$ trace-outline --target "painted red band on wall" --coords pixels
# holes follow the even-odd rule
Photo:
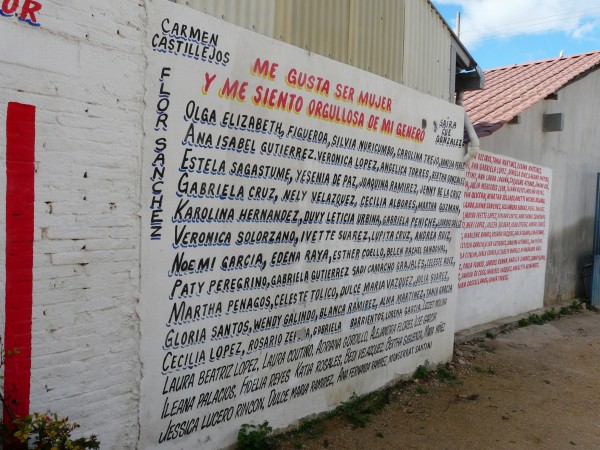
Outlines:
[[[4,377],[4,388],[6,401],[14,418],[29,414],[30,393],[31,359],[33,264],[35,147],[35,107],[12,102],[8,104],[6,131],[7,140],[6,163],[7,184],[6,195],[6,266],[5,309],[5,350],[9,355],[5,358]],[[10,422],[10,415],[4,410],[4,423]]]

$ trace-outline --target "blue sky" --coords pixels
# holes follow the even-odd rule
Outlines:
[[[451,27],[455,30],[457,10],[461,12],[461,40],[474,58],[483,69],[488,69],[520,63],[556,57],[563,51],[565,56],[596,50],[600,50],[600,0],[432,0]]]

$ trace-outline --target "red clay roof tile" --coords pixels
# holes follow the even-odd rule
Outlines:
[[[492,134],[510,120],[541,100],[563,88],[576,78],[600,67],[600,51],[587,53],[498,68],[485,71],[486,87],[482,90],[465,92],[463,104],[476,131],[479,136],[486,136]]]

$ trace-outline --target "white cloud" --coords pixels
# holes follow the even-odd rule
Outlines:
[[[528,34],[541,34],[553,31],[561,31],[573,38],[578,39],[587,35],[599,27],[600,7],[598,0],[436,0],[434,4],[445,4],[460,5],[462,9],[461,20],[461,40],[469,47],[474,47],[481,42],[489,39],[506,38],[517,35]]]
[[[600,20],[593,20],[584,24],[572,33],[572,37],[575,39],[583,39],[593,34],[593,33],[596,28],[600,28]]]

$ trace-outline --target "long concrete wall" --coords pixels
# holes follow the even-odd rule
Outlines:
[[[571,299],[584,294],[581,270],[582,258],[592,253],[596,186],[596,175],[600,170],[598,151],[597,105],[591,100],[600,97],[600,71],[595,71],[558,91],[558,100],[543,100],[521,114],[521,123],[513,125],[508,124],[490,136],[481,139],[481,148],[487,151],[519,159],[552,169],[552,180],[550,222],[544,301],[548,305]],[[564,131],[544,132],[541,124],[545,113],[564,113]]]
[[[363,394],[414,371],[419,364],[437,364],[451,357],[457,280],[456,251],[463,180],[462,108],[342,64],[183,8],[155,2],[148,4],[146,103],[142,191],[141,356],[143,367],[140,414],[142,448],[217,448],[235,441],[239,426],[260,416],[279,429],[304,416],[331,409],[353,393]]]
[[[83,432],[98,434],[104,448],[173,448],[220,447],[232,443],[239,423],[256,421],[251,413],[223,420],[231,409],[243,403],[242,413],[263,403],[271,407],[265,414],[277,427],[288,424],[304,415],[334,407],[354,390],[364,393],[413,370],[416,365],[450,359],[457,278],[455,264],[459,204],[462,191],[462,112],[458,107],[355,69],[255,35],[165,0],[39,1],[0,2],[0,121],[7,129],[0,133],[0,200],[2,284],[5,290],[4,341],[7,347],[20,350],[5,363],[4,392],[20,413],[50,410],[79,422]],[[255,95],[257,86],[290,91],[321,108],[295,113],[270,106],[268,95],[245,103],[240,90],[221,97],[207,85],[213,73],[224,92],[227,76],[245,79]],[[189,135],[180,128],[189,121],[201,129],[214,120],[250,112],[275,126],[276,136],[251,133],[245,125],[226,125],[224,145],[209,150],[198,134]],[[201,183],[226,173],[229,179],[209,205],[230,205],[234,217],[205,228],[207,220],[177,208],[183,196],[197,202],[204,196]],[[215,273],[198,275],[172,246],[195,244],[204,231],[234,236],[223,249],[186,247],[187,258],[218,258]],[[269,272],[264,294],[282,311],[278,318],[255,301],[227,297],[242,285],[235,274],[246,271],[262,284],[262,268]],[[320,88],[298,89],[275,70],[274,60],[284,68],[322,75],[331,82],[327,96]],[[240,232],[258,233],[264,230],[299,236],[286,244],[265,236],[243,255],[231,251]],[[276,167],[281,180],[268,179],[235,167],[233,162]],[[219,44],[189,35],[174,23],[222,35]],[[241,209],[263,208],[266,219],[247,225],[240,224]],[[302,222],[282,219],[281,203],[269,207],[285,196]],[[335,106],[353,110],[351,126],[326,114]],[[215,310],[226,303],[247,313],[234,326],[232,316]],[[191,167],[195,152],[212,152],[212,164]],[[262,150],[269,140],[286,143],[270,153],[250,151],[252,140]],[[311,367],[299,371],[296,357],[279,362],[288,348]],[[363,89],[381,100],[377,105],[357,101]],[[235,363],[235,376],[223,383],[218,375]],[[257,59],[270,61],[265,72],[250,72]],[[191,287],[215,285],[211,298]],[[220,361],[201,361],[201,351],[214,352]],[[332,350],[328,356],[310,358],[319,346]],[[184,392],[192,378],[208,385]],[[292,306],[307,295],[316,306]],[[279,350],[270,345],[283,338],[293,341]],[[281,219],[270,231],[269,209]],[[195,188],[181,187],[182,171]],[[188,343],[202,349],[196,353],[182,350]],[[287,403],[294,388],[303,398]],[[189,101],[198,101],[199,109],[188,113]],[[329,223],[317,219],[334,210]],[[300,121],[303,131],[289,132]],[[171,308],[186,302],[195,307]]]

